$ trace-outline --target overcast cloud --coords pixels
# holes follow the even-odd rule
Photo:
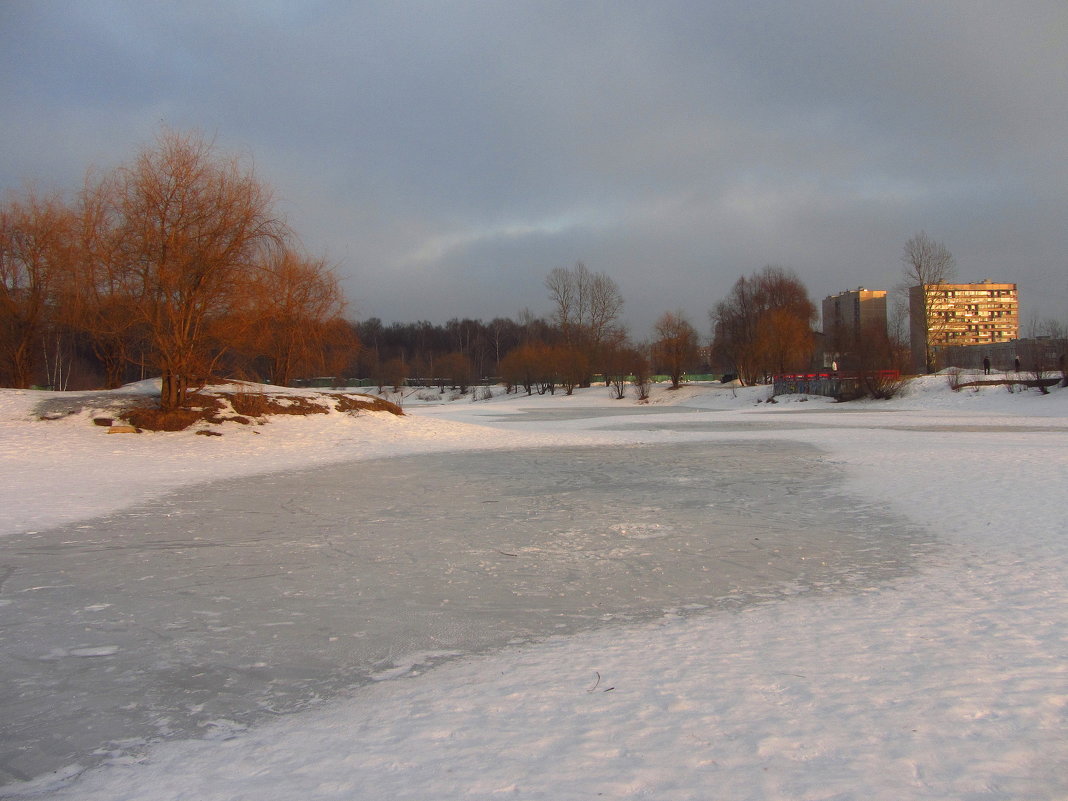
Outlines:
[[[353,317],[406,321],[548,313],[544,278],[552,268],[581,262],[616,279],[626,297],[625,317],[639,340],[661,312],[682,308],[705,331],[708,310],[739,276],[773,262],[796,270],[815,300],[850,287],[891,288],[900,281],[902,244],[923,229],[957,257],[959,279],[1018,282],[1023,317],[1068,318],[1068,6],[1064,1],[872,2],[576,2],[189,2],[4,0],[0,5],[1,188],[78,186],[88,166],[115,167],[152,140],[161,125],[204,131],[225,151],[248,154],[309,251],[330,258],[343,278]]]

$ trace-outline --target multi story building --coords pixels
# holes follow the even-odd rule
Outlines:
[[[868,290],[861,287],[855,290],[848,290],[825,298],[822,303],[823,335],[822,344],[824,367],[836,367],[851,361],[850,357],[858,348],[862,351],[869,350],[867,339],[884,339],[887,331],[887,292],[883,290]]]
[[[998,283],[985,280],[978,283],[956,284],[948,283],[919,285],[909,288],[910,324],[910,342],[913,366],[919,372],[938,366],[938,354],[947,347],[960,346],[986,346],[1019,338],[1017,285],[1013,283]]]
[[[855,290],[849,290],[824,298],[822,305],[823,333],[832,340],[838,338],[844,341],[854,340],[860,336],[863,331],[877,327],[880,331],[885,332],[887,323],[887,292],[883,290],[869,290],[862,287]]]

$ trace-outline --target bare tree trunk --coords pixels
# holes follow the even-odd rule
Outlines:
[[[910,336],[921,336],[925,371],[930,374],[935,368],[935,355],[932,339],[938,339],[939,332],[945,328],[945,320],[939,317],[933,302],[938,293],[935,286],[949,282],[955,273],[955,259],[944,245],[931,239],[926,233],[922,231],[905,243],[902,259],[904,266],[906,289],[913,288],[909,295],[910,321]],[[913,350],[918,353],[920,343],[912,343]]]

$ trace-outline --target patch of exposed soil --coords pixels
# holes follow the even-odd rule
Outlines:
[[[399,406],[379,398],[358,393],[334,392],[317,392],[297,394],[287,392],[214,390],[205,389],[191,395],[185,408],[165,411],[160,409],[158,396],[112,391],[49,398],[36,406],[35,415],[42,420],[57,419],[89,411],[97,425],[111,424],[112,420],[122,420],[142,430],[157,431],[181,431],[198,423],[219,424],[230,422],[245,424],[263,424],[273,415],[305,416],[336,411],[355,415],[361,412],[388,412],[399,416],[404,414]]]

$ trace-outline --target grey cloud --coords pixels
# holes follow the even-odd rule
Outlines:
[[[542,281],[550,269],[583,261],[621,283],[633,332],[641,338],[661,311],[683,307],[697,325],[737,276],[774,261],[796,269],[815,297],[860,284],[889,287],[899,280],[901,245],[920,228],[948,244],[966,277],[1018,280],[1025,314],[1068,316],[1064,271],[1068,101],[1068,11],[1062,2],[795,2],[243,3],[15,2],[2,6],[4,137],[9,158],[0,167],[0,185],[15,186],[25,177],[76,183],[88,163],[116,163],[149,139],[160,122],[217,135],[221,148],[250,153],[310,250],[328,253],[345,277],[355,313],[400,320],[502,315],[548,307]]]

